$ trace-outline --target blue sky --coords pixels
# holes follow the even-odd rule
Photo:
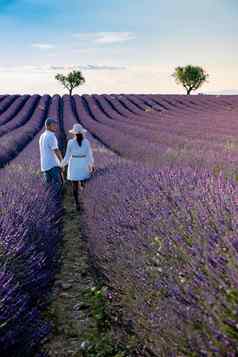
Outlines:
[[[203,66],[210,74],[209,81],[202,90],[209,92],[238,91],[238,65],[237,61],[238,51],[237,37],[238,33],[238,0],[202,0],[198,1],[184,0],[91,0],[85,1],[77,0],[0,0],[0,43],[1,47],[0,70],[1,92],[60,92],[61,89],[53,79],[55,72],[66,72],[72,68],[82,68],[87,81],[79,92],[155,92],[182,93],[183,89],[177,86],[171,76],[174,68],[179,65],[194,64]]]

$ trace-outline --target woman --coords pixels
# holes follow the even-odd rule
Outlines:
[[[73,193],[75,200],[76,205],[76,209],[79,210],[79,201],[78,197],[79,183],[80,181],[81,186],[85,186],[85,180],[90,179],[91,173],[95,170],[93,154],[89,140],[85,137],[85,133],[88,131],[79,124],[74,124],[72,129],[68,131],[73,134],[74,134],[74,138],[68,141],[65,157],[61,163],[61,167],[65,167],[68,163],[67,179],[72,181]]]

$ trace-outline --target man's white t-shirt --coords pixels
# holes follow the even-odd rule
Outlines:
[[[60,165],[59,159],[57,157],[54,151],[56,149],[58,149],[58,144],[57,139],[54,133],[48,130],[47,130],[40,136],[39,143],[40,148],[41,166],[41,171],[47,171],[53,168],[54,167],[59,167]]]

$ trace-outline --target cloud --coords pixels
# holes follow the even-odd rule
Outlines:
[[[64,71],[77,70],[121,70],[126,69],[126,67],[120,66],[101,65],[94,65],[88,64],[86,65],[64,65],[62,66],[52,65],[48,68],[51,70],[60,70]]]
[[[93,71],[102,70],[124,70],[127,68],[122,66],[99,65],[86,64],[82,65],[69,64],[66,64],[64,65],[33,65],[11,66],[4,66],[0,67],[0,72],[23,73],[39,73],[39,72],[43,73],[47,73],[57,71],[63,71],[82,70],[95,70]]]
[[[100,44],[112,44],[125,42],[136,39],[136,35],[130,32],[93,32],[91,33],[77,33],[73,34],[73,37],[77,38],[82,41],[91,41]]]
[[[33,42],[32,47],[37,48],[41,50],[46,50],[53,49],[55,46],[53,44],[45,43],[34,43]]]
[[[123,70],[127,68],[123,66],[116,66],[100,65],[87,65],[85,66],[81,66],[82,69],[89,70]]]

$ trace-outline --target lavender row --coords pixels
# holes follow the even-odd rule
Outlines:
[[[212,118],[209,118],[207,111],[203,110],[203,111],[198,112],[196,116],[188,116],[182,115],[177,112],[177,117],[172,121],[165,120],[167,115],[165,111],[157,114],[156,119],[151,127],[152,122],[146,116],[146,112],[144,115],[144,121],[140,121],[134,122],[134,124],[153,129],[156,129],[156,124],[158,129],[162,129],[165,130],[167,126],[170,126],[170,130],[172,129],[176,130],[177,127],[181,128],[181,129],[186,131],[186,128],[200,130],[196,135],[200,135],[202,130],[201,125],[201,120],[205,124],[210,122],[213,123],[215,119],[216,130],[218,123],[221,127],[221,130],[224,130],[225,125],[227,129],[230,129],[230,134],[235,127],[236,129],[237,123],[235,120],[236,115],[232,116],[232,113],[229,113],[229,127],[228,127],[224,118],[227,114],[226,112],[221,113],[221,115],[217,115]],[[103,96],[93,96],[97,102],[104,112],[107,111],[112,118],[117,118],[123,120],[127,119],[126,122],[130,122],[129,118],[132,116],[126,116],[126,113],[122,113],[121,109],[118,109],[118,102],[115,97],[108,96],[107,101],[110,103],[114,110],[111,110],[108,106]],[[138,118],[138,115],[133,117]],[[108,98],[113,98],[116,100],[110,99]],[[91,100],[90,96],[87,96]]]
[[[205,170],[178,169],[148,170],[141,166],[130,163],[115,165],[110,164],[102,175],[98,174],[91,181],[84,192],[84,201],[83,226],[88,237],[90,250],[96,266],[105,278],[115,297],[117,307],[119,296],[125,322],[134,330],[147,349],[157,355],[172,355],[195,353],[199,355],[204,354],[235,356],[238,351],[236,336],[238,319],[234,309],[237,305],[238,273],[238,243],[236,232],[238,227],[237,214],[237,185],[232,181],[226,181],[222,175],[216,178]],[[103,156],[97,160],[104,160]]]
[[[5,112],[1,114],[0,119],[0,126],[4,125],[12,119],[13,119],[15,115],[17,115],[26,102],[30,97],[29,95],[22,95],[14,101],[12,105],[9,105],[9,106]]]
[[[182,113],[178,109],[174,103],[172,103],[172,107],[174,111],[175,116],[173,121],[162,120],[161,123],[156,122],[159,124],[161,129],[161,124],[167,125],[173,125],[174,129],[176,130],[178,126],[183,125],[182,129],[185,130],[189,128],[193,128],[193,130],[198,129],[202,130],[201,120],[203,124],[205,124],[210,121],[216,125],[216,131],[217,129],[217,125],[222,125],[221,129],[224,130],[224,128],[229,129],[232,133],[233,127],[238,124],[235,120],[236,115],[232,116],[233,112],[229,112],[229,128],[223,118],[228,114],[224,110],[219,113],[215,113],[213,107],[209,107],[210,111],[204,108],[199,108],[199,110],[193,113],[189,112],[188,108]],[[167,119],[173,118],[167,116],[167,111],[163,111],[162,115],[156,118]],[[144,96],[148,102],[150,101],[149,96]],[[234,117],[233,122],[231,122],[231,117]],[[150,104],[152,108],[156,107],[152,104]],[[161,100],[159,96],[159,103],[161,103]],[[148,123],[147,119],[144,123]],[[197,133],[198,136],[201,133]],[[158,108],[158,103],[156,104]],[[215,123],[214,122],[215,119]]]
[[[238,351],[236,342],[237,316],[234,309],[237,304],[238,259],[238,242],[235,233],[238,227],[237,214],[237,187],[234,181],[228,180],[223,176],[201,168],[197,161],[193,169],[179,169],[181,163],[176,157],[174,169],[147,169],[142,165],[121,161],[115,155],[110,162],[107,155],[98,154],[97,165],[105,169],[98,172],[88,185],[83,198],[85,206],[83,225],[90,244],[90,250],[96,266],[104,276],[115,297],[117,309],[119,294],[125,321],[136,333],[149,351],[157,355],[168,355],[175,356],[179,354],[214,355],[236,356]],[[76,108],[79,119],[93,131],[95,135],[112,145],[111,135],[115,134],[99,121],[99,113],[76,97]],[[211,147],[209,162],[213,165],[221,159],[222,151],[218,152],[216,159]],[[118,135],[113,137],[115,145],[122,142],[119,129]],[[236,163],[231,161],[231,167]]]
[[[10,96],[5,96],[1,102],[0,103],[0,114],[1,116],[4,112],[4,111],[8,109],[10,105],[12,105],[17,98],[19,98],[19,95],[8,95]]]
[[[222,109],[221,101],[216,102],[212,99],[207,99],[204,101],[200,100],[198,101],[196,96],[195,100],[188,97],[178,96],[166,96],[160,95],[156,96],[144,95],[108,95],[107,98],[112,98],[124,106],[130,112],[139,115],[149,114],[153,115],[155,113],[152,111],[147,111],[147,106],[149,102],[149,106],[153,105],[153,109],[160,110],[166,110],[168,114],[177,115],[178,113],[182,113],[188,115],[193,113],[200,112],[205,109],[211,111],[218,109],[218,104]],[[226,106],[229,106],[228,102]],[[184,100],[180,99],[183,98]]]
[[[204,114],[203,118],[201,115],[191,120],[194,126],[199,125],[199,121],[200,117],[207,126],[207,130],[202,129],[196,133],[193,133],[192,129],[183,135],[184,130],[181,126],[181,136],[179,140],[174,134],[173,125],[180,127],[180,122],[184,122],[182,117],[176,123],[168,122],[162,125],[162,121],[158,121],[158,129],[163,128],[156,133],[150,135],[148,131],[140,130],[142,143],[135,141],[138,130],[136,126],[134,130],[135,135],[133,136],[133,128],[127,130],[122,121],[113,122],[112,117],[110,118],[97,108],[97,106],[92,102],[88,105],[89,99],[85,100],[89,108],[86,108],[82,98],[76,97],[77,108],[82,121],[87,125],[91,122],[90,130],[104,142],[108,146],[113,150],[123,156],[135,159],[139,161],[144,161],[161,164],[164,162],[169,162],[174,165],[179,162],[180,165],[189,165],[193,167],[200,166],[210,167],[215,169],[220,162],[228,170],[237,163],[235,152],[235,140],[228,133],[221,136],[218,130],[217,134],[212,124],[214,121]],[[126,144],[121,146],[121,134],[122,130],[126,136],[129,130],[131,138],[131,143],[127,138]],[[160,145],[155,149],[150,143],[153,139],[155,144],[161,144],[165,147],[165,151],[159,150],[162,146]],[[112,135],[115,135],[113,128],[118,130],[117,140],[112,139]],[[229,125],[233,122],[236,127],[235,118],[230,115]],[[219,117],[219,123],[224,122],[225,113]],[[137,144],[137,151],[134,147],[134,153],[130,148]],[[104,131],[100,123],[106,125]],[[145,151],[150,151],[147,155],[145,160]],[[138,153],[142,149],[144,153]],[[150,154],[150,160],[146,159]],[[123,137],[124,143],[126,138]]]
[[[185,95],[153,95],[145,96],[144,94],[144,97],[148,97],[157,98],[158,100],[162,99],[168,102],[173,103],[177,102],[183,105],[190,103],[194,105],[199,106],[202,108],[213,109],[217,110],[219,108],[223,109],[235,105],[237,105],[237,96],[208,96],[210,95],[202,96],[191,96],[189,97]]]
[[[177,133],[175,128],[178,126],[178,122],[171,121],[169,122],[164,120],[164,115],[162,118],[157,116],[157,122],[155,123],[148,122],[147,118],[144,117],[144,122],[140,123],[136,122],[133,123],[130,119],[122,117],[121,115],[112,111],[105,100],[97,95],[95,103],[90,96],[85,96],[83,97],[89,106],[95,117],[97,121],[104,123],[112,127],[117,128],[121,131],[124,131],[129,134],[129,133],[136,137],[143,139],[143,142],[154,142],[159,144],[162,143],[167,145],[170,147],[177,146],[184,143],[187,132],[187,126],[185,126],[185,130],[182,132]],[[198,133],[198,130],[194,133],[189,132],[190,136],[193,135],[193,137],[197,139],[199,137],[201,144],[203,143],[200,137],[202,132],[201,127]],[[194,121],[190,120],[192,121],[193,126],[194,128]],[[180,119],[181,122],[181,118],[177,118]],[[115,120],[117,121],[115,124]]]
[[[163,144],[159,145],[147,142],[142,145],[141,141],[131,135],[116,129],[108,126],[104,123],[98,122],[94,116],[93,112],[89,108],[85,108],[85,104],[82,97],[74,96],[75,106],[79,120],[96,138],[112,151],[127,159],[139,160],[143,160],[149,165],[151,164],[156,165],[160,162],[162,153],[165,153],[169,146]],[[153,156],[151,155],[153,152]]]
[[[0,102],[5,98],[8,96],[6,95],[0,95]]]
[[[46,298],[58,267],[59,249],[62,233],[62,207],[59,198],[43,184],[40,173],[38,140],[40,133],[18,155],[10,164],[0,171],[1,191],[0,209],[1,213],[0,222],[0,241],[1,247],[0,270],[0,334],[1,356],[30,356],[34,354],[43,338],[50,332],[50,326],[43,320],[41,311],[44,307]],[[37,119],[44,118],[48,115],[58,118],[59,108],[59,97],[52,97],[50,108],[47,100],[40,101],[45,110],[40,109]]]
[[[100,108],[93,100],[90,96],[83,96],[83,100],[85,101],[85,105],[88,107],[89,113],[92,113],[92,118],[96,121],[100,123],[104,124],[114,129],[131,136],[131,137],[143,140],[145,147],[147,143],[152,142],[169,146],[172,145],[176,139],[173,134],[170,139],[168,134],[164,141],[162,135],[158,135],[159,133],[154,130],[155,126],[151,128],[145,124],[144,127],[130,123],[130,120],[126,121],[117,120],[113,120],[109,116],[105,110],[105,108],[103,112]],[[177,142],[179,142],[179,138],[177,138]]]
[[[6,134],[11,132],[16,129],[25,125],[32,115],[40,99],[40,95],[32,95],[26,103],[26,98],[22,98],[25,96],[22,96],[18,99],[22,99],[22,101],[18,103],[17,100],[11,107],[10,105],[9,110],[3,113],[7,115],[2,115],[1,117],[1,121],[3,120],[2,124],[0,127],[0,137]]]
[[[65,131],[66,135],[68,139],[72,138],[73,137],[69,134],[69,130],[72,129],[73,125],[77,123],[84,124],[83,122],[80,122],[80,120],[76,107],[74,100],[69,96],[64,94],[63,99],[63,104],[64,110],[63,114]],[[93,149],[95,149],[99,147],[103,147],[103,144],[92,135],[92,132],[88,131],[87,133],[87,137],[90,141],[92,145]]]
[[[58,139],[59,147],[62,152],[64,152],[65,148],[65,139],[66,139],[64,127],[63,112],[63,102],[62,98],[58,95],[54,95],[52,99],[52,104],[49,109],[48,116],[56,119],[58,123],[58,129],[56,134]]]
[[[5,165],[15,157],[29,143],[39,131],[42,128],[45,116],[44,112],[41,108],[41,106],[48,106],[50,98],[47,94],[41,98],[38,105],[35,109],[33,103],[27,103],[25,110],[19,112],[19,116],[30,116],[30,118],[25,125],[16,129],[11,133],[4,135],[0,143],[0,164],[2,168]]]

